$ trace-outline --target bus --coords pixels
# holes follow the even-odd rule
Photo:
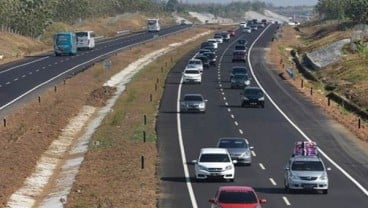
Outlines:
[[[74,32],[59,32],[54,35],[54,51],[56,56],[65,55],[76,55],[77,51],[77,41],[76,36]]]
[[[148,32],[159,32],[160,30],[160,26],[159,19],[148,19],[147,22],[147,26]]]
[[[80,50],[86,49],[89,50],[94,49],[95,45],[95,36],[96,36],[94,32],[92,31],[78,31],[80,32],[76,32],[77,42],[77,49]]]

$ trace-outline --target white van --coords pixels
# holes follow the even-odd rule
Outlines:
[[[95,33],[92,31],[79,31],[81,32],[76,32],[77,42],[77,46],[78,50],[81,50],[86,49],[90,50],[95,48]]]

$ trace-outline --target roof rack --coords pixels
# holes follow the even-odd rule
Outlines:
[[[295,145],[292,156],[318,156],[317,146],[316,142],[310,141],[299,141],[295,143]]]

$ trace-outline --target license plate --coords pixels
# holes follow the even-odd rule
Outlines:
[[[211,176],[218,176],[220,174],[216,173],[211,173]]]
[[[312,184],[305,184],[302,186],[306,189],[313,189],[314,187],[314,185]]]

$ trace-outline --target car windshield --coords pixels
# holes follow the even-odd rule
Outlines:
[[[189,61],[189,64],[194,65],[198,65],[202,64],[201,61],[197,60],[193,60]]]
[[[219,201],[220,203],[231,204],[252,204],[257,203],[257,198],[254,192],[250,191],[246,192],[240,191],[222,191],[219,196],[218,202]]]
[[[323,171],[324,169],[323,164],[319,161],[294,161],[291,168],[294,171]]]
[[[232,74],[246,74],[247,73],[247,69],[245,68],[233,68],[232,72],[234,73]]]
[[[189,96],[185,96],[183,100],[186,101],[203,101],[203,98],[201,96],[193,95],[187,95]]]
[[[208,58],[212,59],[215,58],[216,55],[213,53],[204,53],[204,56],[205,54]]]
[[[246,47],[241,45],[237,45],[236,47],[235,45],[235,50],[246,50]]]
[[[243,45],[245,45],[247,43],[246,40],[238,40],[238,44]]]
[[[185,70],[185,74],[200,74],[199,70]]]
[[[246,142],[242,139],[235,140],[225,139],[220,141],[219,146],[221,148],[247,148],[248,146]]]
[[[234,77],[234,79],[239,80],[248,80],[249,79],[247,75],[245,74],[235,74]]]
[[[263,92],[259,89],[251,89],[247,88],[244,90],[244,94],[248,96],[254,96],[259,97],[263,96]]]
[[[202,154],[199,160],[199,162],[210,162],[208,163],[213,162],[230,162],[230,159],[228,155],[226,154]]]

